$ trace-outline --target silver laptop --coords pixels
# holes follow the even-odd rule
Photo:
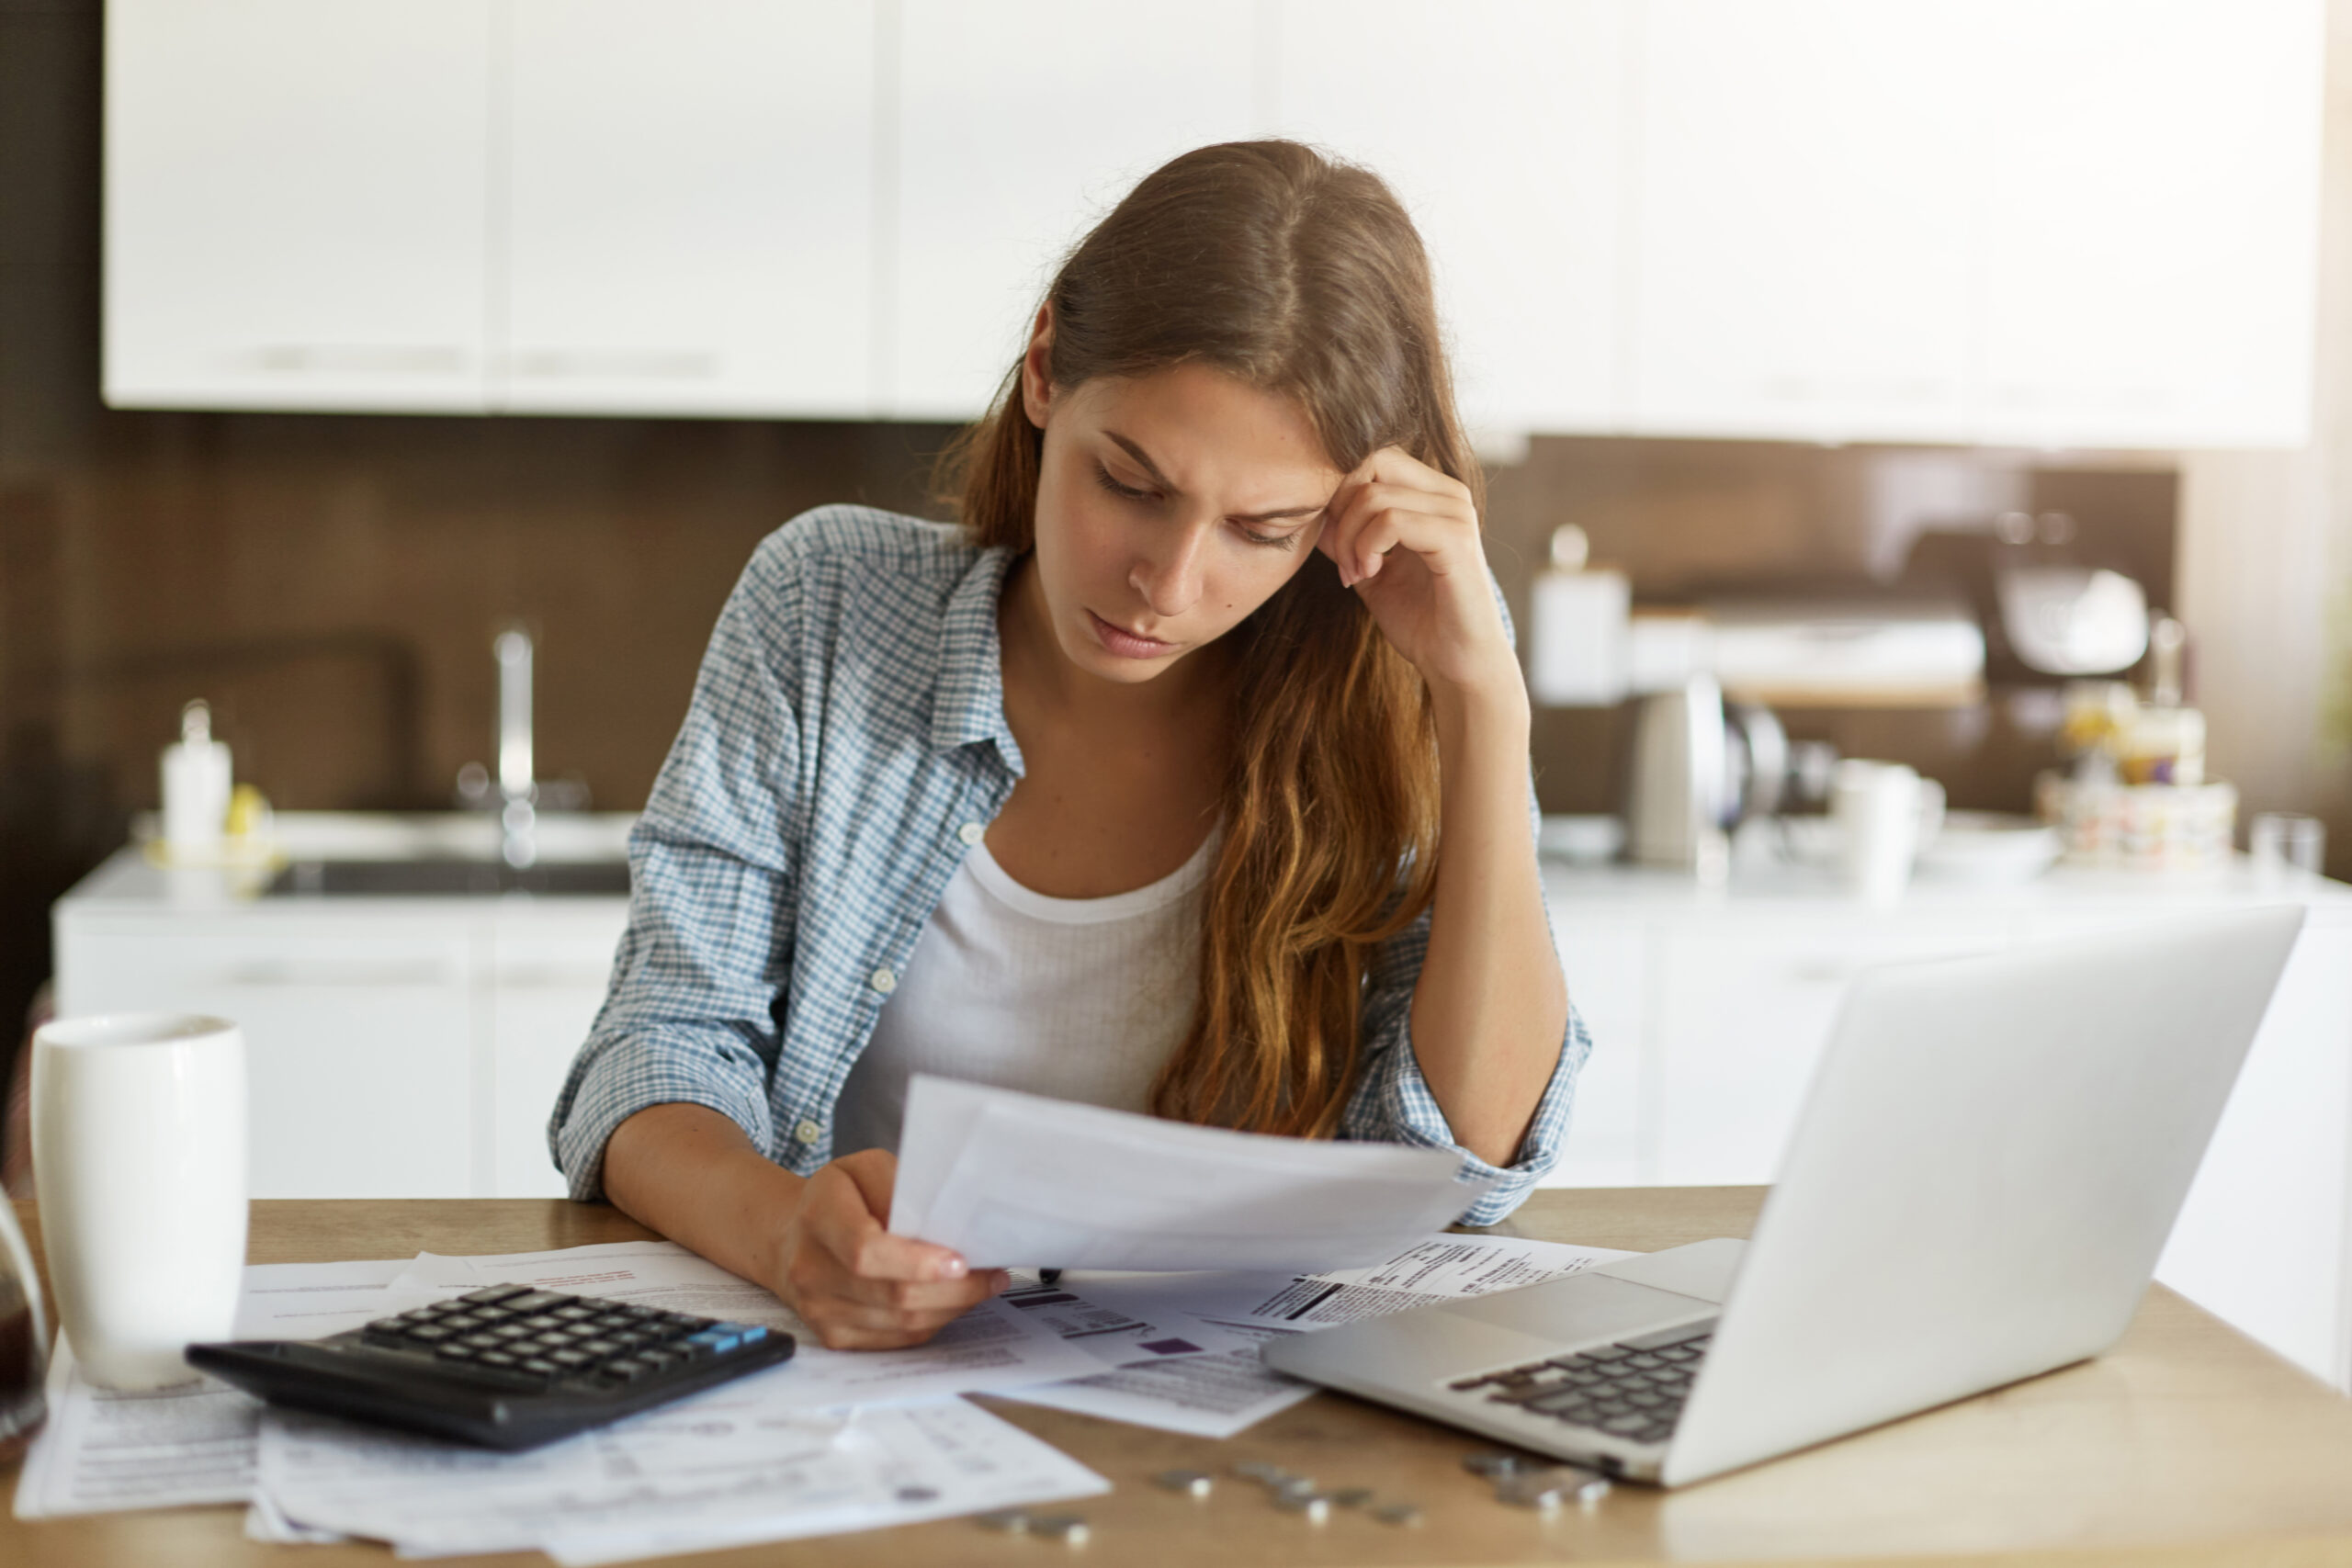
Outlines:
[[[1613,1263],[1545,1284],[1383,1316],[1267,1344],[1263,1359],[1280,1371],[1617,1475],[1672,1485],[1702,1479],[2097,1355],[2116,1342],[2135,1312],[2301,924],[2301,908],[2216,912],[1988,956],[1872,969],[1853,986],[1750,1242],[1711,1240]]]

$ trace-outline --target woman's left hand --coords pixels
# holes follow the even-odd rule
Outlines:
[[[1354,589],[1387,639],[1436,690],[1524,692],[1483,557],[1479,521],[1467,486],[1391,446],[1376,451],[1341,482],[1329,506],[1316,547],[1336,562],[1342,583]]]

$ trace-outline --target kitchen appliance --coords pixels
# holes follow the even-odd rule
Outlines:
[[[1771,708],[1756,702],[1725,702],[1722,689],[1711,675],[1692,674],[1675,689],[1645,696],[1637,710],[1628,805],[1628,844],[1633,860],[1694,869],[1719,849],[1724,835],[1747,821],[1776,815],[1794,806],[1825,804],[1831,789],[1837,760],[1836,749],[1821,742],[1792,742]]]

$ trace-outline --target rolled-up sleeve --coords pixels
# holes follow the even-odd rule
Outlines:
[[[1459,1158],[1461,1179],[1492,1178],[1498,1183],[1464,1213],[1460,1223],[1475,1225],[1494,1224],[1513,1212],[1558,1159],[1567,1132],[1577,1076],[1591,1048],[1590,1037],[1571,1000],[1557,1060],[1512,1165],[1498,1168],[1460,1145],[1421,1071],[1411,1038],[1411,1003],[1429,943],[1431,915],[1427,909],[1413,924],[1378,949],[1369,968],[1360,1029],[1361,1072],[1342,1122],[1341,1135],[1351,1139],[1386,1141],[1445,1149]]]
[[[684,721],[630,838],[631,905],[606,998],[559,1096],[548,1127],[550,1148],[575,1200],[601,1196],[604,1150],[616,1127],[640,1110],[668,1101],[705,1105],[735,1120],[763,1153],[775,1147],[768,1092],[779,1046],[773,1008],[788,972],[797,870],[791,850],[802,731],[794,699],[794,630],[801,609],[798,578],[786,538],[778,535],[756,553],[720,614]]]

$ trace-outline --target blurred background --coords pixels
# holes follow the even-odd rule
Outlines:
[[[1423,224],[1490,489],[1490,557],[1522,626],[1551,639],[1533,757],[1547,813],[1623,820],[1642,789],[1641,713],[1719,660],[1721,696],[1768,705],[1789,742],[1907,763],[1943,784],[1951,807],[2029,813],[2038,773],[2064,767],[2068,681],[2098,676],[2201,715],[2203,776],[2235,785],[2237,827],[2271,809],[2319,816],[2336,874],[2352,859],[2352,0],[0,0],[0,1019],[18,1019],[52,967],[51,906],[159,804],[158,758],[191,697],[278,812],[447,810],[466,763],[494,763],[499,632],[531,637],[537,776],[566,805],[636,809],[675,730],[717,608],[758,538],[807,506],[848,499],[935,516],[932,461],[997,386],[1057,254],[1142,172],[1193,144],[1295,134],[1387,175]]]

